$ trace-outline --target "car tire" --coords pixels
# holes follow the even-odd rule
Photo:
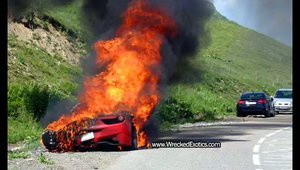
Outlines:
[[[244,117],[247,116],[239,112],[237,113],[237,117]]]
[[[138,149],[138,145],[136,131],[134,126],[132,126],[132,133],[131,137],[132,135],[131,142],[132,140],[131,145],[132,146],[125,146],[127,147],[123,146],[123,150],[126,151],[137,150]]]
[[[56,133],[55,133],[52,131],[47,131],[43,133],[42,137],[42,141],[44,145],[50,152],[53,151],[57,150],[58,148],[59,143],[58,143],[56,139],[57,139],[57,137]]]
[[[132,144],[130,148],[130,150],[137,150],[138,148],[138,143],[137,139],[136,130],[134,126],[132,126]]]
[[[271,115],[271,117],[275,117],[276,114],[274,110]]]
[[[267,110],[265,114],[265,116],[266,118],[271,116],[270,110]]]

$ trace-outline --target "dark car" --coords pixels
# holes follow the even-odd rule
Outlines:
[[[237,103],[237,116],[239,117],[243,117],[249,115],[265,115],[265,117],[271,117],[275,116],[275,112],[273,102],[272,100],[266,93],[262,92],[252,92],[248,93],[243,93]]]
[[[120,113],[122,114],[109,115],[105,115],[89,121],[90,125],[87,129],[83,129],[77,134],[73,140],[74,142],[74,149],[71,149],[76,151],[87,150],[94,150],[103,149],[114,146],[123,148],[121,150],[133,150],[137,149],[137,137],[135,128],[132,122],[132,116],[127,113]],[[50,151],[58,151],[62,149],[57,138],[57,134],[48,131],[43,134],[42,138],[44,146]]]

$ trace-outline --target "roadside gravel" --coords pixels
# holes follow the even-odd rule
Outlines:
[[[99,169],[103,169],[103,167],[107,167],[117,159],[117,158],[126,153],[127,152],[80,152],[76,153],[72,152],[64,153],[52,153],[47,151],[42,147],[37,150],[31,152],[30,158],[24,159],[18,159],[8,160],[8,169],[15,170],[27,169],[34,170],[66,170]],[[43,157],[45,161],[39,161]]]

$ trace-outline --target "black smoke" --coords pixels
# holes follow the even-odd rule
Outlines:
[[[121,0],[123,1],[115,0],[99,0],[101,1],[93,0],[85,0],[82,7],[83,15],[83,19],[82,21],[85,28],[92,32],[94,38],[92,42],[94,41],[112,38],[113,37],[116,30],[119,26],[121,23],[121,17],[123,13],[127,8],[131,0]]]
[[[148,0],[149,3],[155,8],[163,10],[174,19],[178,27],[179,35],[174,39],[169,39],[167,38],[162,48],[163,64],[163,68],[162,83],[171,82],[178,82],[176,81],[183,78],[181,77],[171,77],[176,70],[178,64],[185,63],[185,68],[189,68],[193,72],[199,72],[198,68],[194,68],[187,66],[188,62],[183,61],[187,58],[194,56],[198,49],[205,45],[209,44],[210,40],[209,34],[205,27],[206,23],[209,19],[213,12],[214,8],[211,2],[207,0]],[[101,1],[91,0],[84,0],[83,13],[84,14],[83,25],[92,32],[94,38],[90,42],[91,46],[95,41],[113,38],[117,29],[120,25],[122,21],[121,16],[133,0],[124,0],[120,1],[114,0],[105,0]],[[100,71],[92,64],[94,63],[95,55],[93,54],[83,60],[83,66],[88,73],[92,75]]]
[[[73,109],[77,106],[78,102],[77,101],[63,100],[51,100],[48,104],[47,112],[46,115],[42,118],[41,118],[40,122],[44,129],[49,123],[50,123],[55,121],[59,119],[62,115],[62,114],[67,115],[69,115]]]
[[[178,27],[179,35],[174,39],[168,39],[162,48],[163,62],[163,67],[164,79],[162,79],[163,83],[175,83],[179,82],[184,83],[187,75],[176,74],[183,71],[179,68],[189,69],[189,74],[196,73],[200,78],[199,68],[194,68],[188,61],[189,57],[194,57],[197,50],[202,48],[210,43],[210,38],[208,30],[206,30],[206,23],[209,19],[213,12],[214,8],[210,1],[204,0],[192,0],[182,1],[166,0],[162,1],[158,0],[151,0],[152,4],[169,12],[168,13],[175,21]],[[190,78],[188,83],[192,83]],[[180,77],[174,77],[174,75],[178,76]]]

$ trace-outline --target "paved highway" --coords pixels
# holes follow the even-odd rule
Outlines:
[[[292,115],[279,115],[274,118],[255,117],[246,118],[246,122],[219,126],[203,127],[196,127],[186,128],[177,132],[164,134],[161,138],[167,140],[181,139],[183,141],[187,141],[191,140],[202,141],[221,142],[221,148],[163,148],[147,150],[142,150],[129,153],[118,158],[116,162],[106,169],[129,169],[132,167],[139,169],[220,169],[226,169],[230,170],[235,169],[247,169],[251,170],[256,169],[292,169]]]

